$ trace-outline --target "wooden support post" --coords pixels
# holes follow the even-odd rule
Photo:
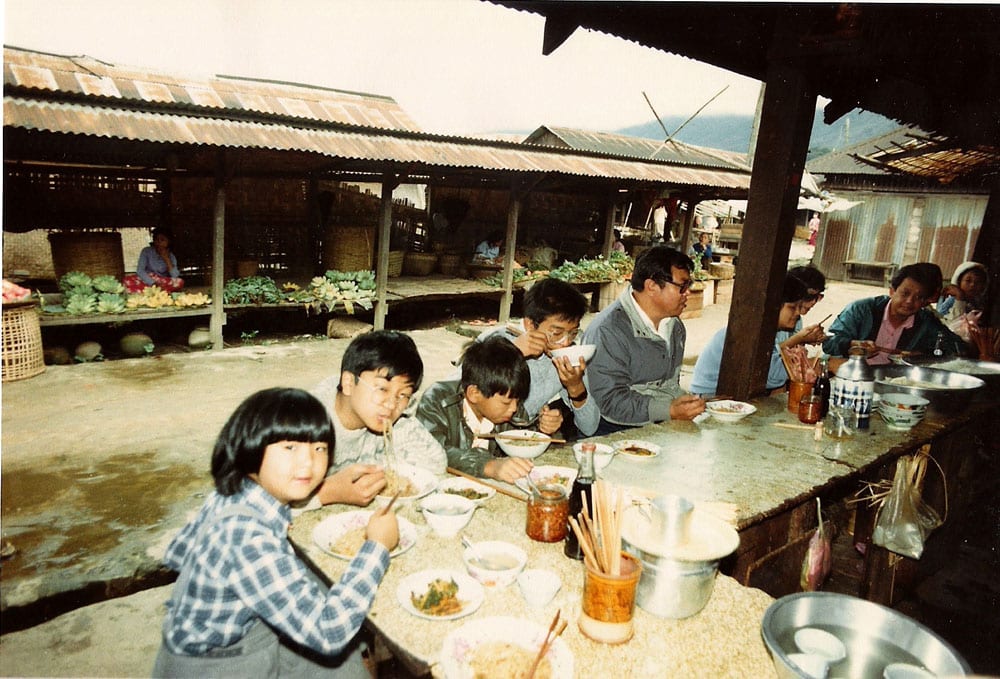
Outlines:
[[[615,241],[614,234],[614,216],[616,200],[617,196],[619,195],[617,191],[612,191],[606,194],[605,211],[605,231],[601,253],[605,259],[609,258]]]
[[[392,194],[398,184],[398,180],[391,171],[384,173],[381,190],[378,247],[376,262],[376,297],[374,323],[374,330],[384,330],[387,311],[386,294],[392,217]]]
[[[800,183],[815,109],[816,96],[809,88],[804,66],[798,67],[783,60],[775,60],[769,67],[761,118],[755,164],[751,179],[746,221],[740,246],[740,268],[735,280],[725,346],[721,363],[718,391],[742,400],[764,391],[781,302],[781,295],[794,228]]]
[[[519,214],[522,200],[522,194],[520,190],[521,181],[515,180],[510,191],[510,200],[508,208],[503,275],[503,282],[504,292],[501,300],[498,318],[499,324],[504,324],[509,320],[513,299],[512,287],[513,283],[513,266],[516,244]]]
[[[1000,326],[1000,301],[995,291],[1000,289],[1000,177],[995,177],[992,183],[988,202],[983,218],[979,236],[977,240],[972,259],[985,265],[989,272],[989,285],[987,289],[992,292],[987,297],[986,307],[981,324],[985,326],[996,327]]]
[[[215,181],[216,194],[215,198],[213,223],[212,294],[212,310],[210,320],[210,333],[213,350],[220,350],[224,348],[223,341],[223,328],[226,323],[223,294],[224,286],[225,268],[224,263],[226,185],[228,181],[224,149],[218,151]]]
[[[688,251],[691,240],[691,232],[693,227],[695,216],[695,207],[700,201],[694,196],[686,198],[688,207],[680,239],[680,250],[685,253]]]

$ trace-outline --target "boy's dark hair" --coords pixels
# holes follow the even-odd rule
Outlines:
[[[461,359],[461,388],[464,393],[469,386],[476,386],[486,399],[498,393],[522,400],[527,397],[530,389],[530,370],[522,353],[511,341],[499,336],[492,336],[480,342],[474,342],[466,346]]]
[[[925,296],[932,296],[942,288],[943,276],[940,267],[934,263],[922,262],[903,266],[891,279],[890,286],[894,289],[898,288],[907,277],[922,287]]]
[[[802,302],[809,296],[809,290],[806,283],[789,273],[784,280],[782,295],[782,304]]]
[[[587,301],[585,296],[570,283],[554,278],[544,278],[534,283],[526,292],[523,301],[524,317],[530,319],[537,327],[549,317],[554,316],[570,321],[579,321],[587,311]]]
[[[281,441],[294,441],[314,443],[325,442],[330,452],[328,460],[332,458],[335,443],[333,425],[325,408],[319,400],[304,390],[291,388],[270,388],[255,393],[242,402],[230,417],[220,432],[212,454],[211,469],[217,491],[222,495],[232,495],[239,491],[245,478],[260,471],[265,449],[268,445]]]
[[[633,291],[643,291],[645,280],[651,280],[661,287],[672,280],[672,268],[682,269],[691,272],[694,267],[692,260],[685,254],[675,249],[665,245],[656,245],[642,252],[636,260],[631,280]]]
[[[821,293],[825,291],[826,281],[824,274],[818,269],[812,266],[797,266],[788,270],[787,275],[792,276],[803,282],[810,290],[816,293]]]
[[[412,338],[405,334],[394,330],[380,330],[365,333],[354,338],[348,346],[342,358],[341,373],[346,371],[357,377],[366,371],[386,371],[385,376],[389,379],[398,376],[409,377],[415,391],[419,389],[423,374],[423,364],[415,343]]]

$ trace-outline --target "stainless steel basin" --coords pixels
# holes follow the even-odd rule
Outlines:
[[[951,371],[919,366],[887,365],[874,368],[876,394],[889,393],[907,393],[929,399],[929,409],[942,413],[953,413],[964,409],[969,403],[976,392],[984,386],[983,380],[973,376]]]
[[[965,660],[946,642],[929,629],[897,611],[862,599],[841,594],[822,592],[804,592],[783,597],[774,602],[765,613],[761,626],[762,637],[771,655],[779,677],[791,679],[807,677],[787,656],[799,652],[794,640],[794,633],[801,628],[814,627],[835,635],[846,646],[846,657],[829,666],[827,676],[831,679],[848,676],[854,679],[881,679],[886,666],[892,663],[917,664],[939,677],[967,676],[971,670]]]

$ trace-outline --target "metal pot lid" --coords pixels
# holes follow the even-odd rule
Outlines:
[[[664,538],[655,531],[650,516],[641,506],[633,505],[626,509],[623,515],[622,530],[622,540],[643,552],[684,561],[716,561],[732,553],[738,547],[739,541],[738,533],[730,524],[703,510],[698,510],[697,503],[691,513],[687,540],[668,550]]]

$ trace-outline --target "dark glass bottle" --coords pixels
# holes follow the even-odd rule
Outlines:
[[[827,415],[831,393],[831,383],[829,377],[827,359],[824,358],[820,360],[819,369],[814,385],[812,394],[821,397],[821,410],[820,417],[823,418]]]
[[[571,490],[569,500],[569,517],[573,517],[579,522],[579,515],[583,510],[583,494],[586,493],[588,500],[588,507],[593,503],[592,491],[595,478],[594,465],[594,453],[597,447],[591,443],[582,443],[581,448],[581,455],[579,469]],[[569,525],[564,545],[564,553],[567,557],[582,560],[583,555],[577,536]]]

